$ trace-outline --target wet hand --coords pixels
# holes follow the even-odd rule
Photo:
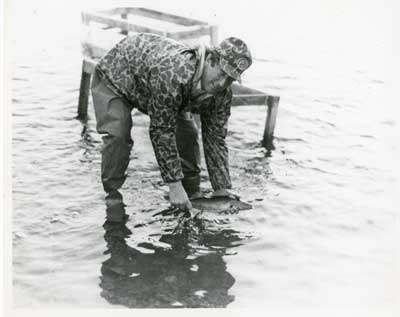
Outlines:
[[[212,197],[230,197],[228,198],[239,200],[240,198],[240,196],[236,194],[234,194],[230,192],[226,189],[220,189],[218,190],[217,190],[212,193]]]
[[[183,210],[188,210],[192,209],[192,205],[180,181],[179,182],[171,183],[169,185],[169,198],[171,205],[175,208],[177,208]]]

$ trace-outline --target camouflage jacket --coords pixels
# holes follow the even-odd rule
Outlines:
[[[202,135],[204,151],[210,181],[214,190],[225,188],[231,188],[228,160],[228,150],[225,142],[227,122],[230,112],[232,93],[230,88],[202,101],[199,105],[195,103],[192,95],[193,79],[199,62],[199,58],[195,51],[179,42],[153,34],[140,34],[126,37],[112,49],[100,60],[96,69],[100,77],[104,78],[110,89],[123,98],[133,107],[150,116],[150,137],[163,180],[167,183],[180,181],[183,177],[175,136],[177,117],[181,111],[189,111],[200,114],[202,126]]]

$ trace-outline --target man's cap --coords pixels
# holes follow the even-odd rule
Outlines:
[[[220,66],[223,71],[236,80],[240,80],[240,76],[245,70],[249,68],[252,63],[252,59],[251,54],[247,46],[241,39],[233,37],[229,37],[221,42],[219,46],[220,60]]]

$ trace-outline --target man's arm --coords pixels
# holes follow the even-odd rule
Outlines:
[[[163,181],[169,185],[170,193],[170,201],[172,205],[184,209],[191,209],[191,204],[183,187],[181,181],[184,176],[182,171],[181,164],[176,142],[176,130],[178,113],[182,105],[183,99],[183,91],[182,86],[190,79],[195,69],[182,58],[167,59],[151,68],[149,82],[151,90],[151,95],[149,99],[148,113],[150,117],[150,127],[149,132],[154,151],[160,170]]]
[[[178,113],[182,105],[183,99],[183,91],[182,87],[190,78],[194,71],[183,57],[177,56],[174,58],[165,59],[159,63],[156,61],[150,70],[150,76],[148,81],[150,92],[148,108],[148,114],[150,118],[150,137],[162,177],[165,183],[171,183],[180,181],[183,177],[179,155],[176,142],[176,130]]]
[[[191,209],[191,204],[181,182],[183,175],[179,155],[177,148],[175,132],[176,128],[177,114],[180,96],[167,95],[163,97],[157,96],[155,101],[151,102],[155,104],[149,112],[150,118],[150,127],[149,132],[154,151],[159,167],[163,181],[169,185],[169,198],[172,205],[181,209]]]
[[[203,144],[205,157],[210,180],[213,190],[217,191],[225,189],[229,189],[232,187],[229,172],[229,164],[228,149],[225,140],[227,133],[227,124],[230,114],[230,110],[232,98],[232,92],[229,87],[226,91],[225,95],[217,99],[215,106],[210,109],[206,109],[201,113],[202,131]]]
[[[183,177],[176,141],[175,135],[177,115],[177,111],[173,105],[166,102],[162,104],[159,103],[157,109],[154,111],[149,112],[150,118],[150,123],[149,132],[154,151],[160,170],[161,176],[164,182],[168,183],[180,181]]]

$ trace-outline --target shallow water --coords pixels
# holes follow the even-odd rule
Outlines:
[[[154,220],[153,213],[169,206],[163,198],[166,188],[162,183],[147,134],[148,118],[135,112],[132,134],[135,144],[123,192],[129,221],[122,227],[104,226],[105,207],[102,189],[99,179],[101,139],[94,130],[93,109],[90,105],[91,119],[87,133],[81,136],[82,126],[75,118],[81,66],[79,15],[80,8],[40,2],[23,5],[16,0],[19,9],[13,18],[16,24],[27,18],[32,22],[28,29],[15,28],[15,70],[13,76],[13,140],[13,287],[15,307],[239,307],[303,305],[308,306],[331,306],[392,305],[395,300],[395,219],[399,201],[395,193],[398,145],[395,141],[398,121],[389,111],[377,111],[377,105],[385,109],[390,106],[383,104],[384,85],[382,51],[378,30],[368,34],[375,44],[372,52],[364,50],[365,38],[359,37],[359,45],[347,53],[343,46],[352,42],[345,35],[352,18],[358,18],[357,28],[375,29],[368,24],[368,14],[382,17],[383,13],[367,6],[363,15],[355,16],[356,8],[334,21],[322,18],[336,15],[334,8],[327,11],[317,8],[312,18],[329,34],[335,30],[345,38],[329,41],[312,31],[312,25],[304,22],[297,31],[283,25],[277,17],[265,21],[266,30],[273,25],[280,27],[280,32],[266,31],[266,41],[259,42],[256,21],[238,28],[235,18],[240,15],[241,7],[233,8],[230,17],[224,16],[221,7],[214,10],[222,22],[221,37],[235,31],[254,45],[256,60],[244,81],[250,85],[281,97],[275,140],[276,149],[269,155],[259,146],[266,113],[264,107],[239,107],[233,109],[228,138],[233,185],[243,200],[253,204],[253,209],[235,214],[211,217],[189,229],[174,233],[178,221],[172,219]],[[286,18],[296,17],[293,7],[286,12]],[[271,2],[272,8],[279,9],[279,2]],[[203,186],[209,186],[204,170]],[[263,13],[254,12],[257,21]]]

